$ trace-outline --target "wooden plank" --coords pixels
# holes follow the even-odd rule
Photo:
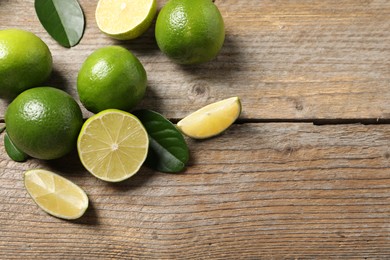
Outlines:
[[[191,151],[191,162],[184,174],[162,174],[145,168],[130,180],[116,185],[104,183],[89,175],[82,167],[75,152],[63,159],[46,162],[32,159],[22,165],[9,160],[0,141],[0,259],[149,259],[328,258],[390,258],[389,228],[390,170],[389,125],[339,125],[317,126],[305,123],[246,123],[235,125],[221,137],[199,142],[188,140]],[[136,54],[144,64],[149,76],[148,93],[140,107],[152,108],[172,119],[180,118],[207,103],[226,97],[237,95],[242,98],[244,110],[242,119],[287,121],[389,119],[390,77],[390,2],[386,0],[343,0],[309,1],[235,0],[215,1],[225,19],[227,36],[224,48],[215,61],[200,66],[184,67],[175,65],[162,55],[155,44],[153,27],[138,40],[123,42],[111,40],[98,31],[94,19],[94,11],[97,1],[80,0],[87,22],[85,35],[80,44],[73,49],[65,49],[57,45],[43,29],[34,13],[33,0],[0,0],[0,28],[17,27],[32,31],[48,43],[54,58],[54,72],[48,84],[63,88],[77,98],[76,87],[77,72],[85,58],[96,48],[112,44],[123,45]],[[63,221],[49,216],[37,208],[23,188],[22,173],[30,168],[43,168],[55,171],[67,177],[85,189],[91,200],[91,206],[84,217],[77,221]],[[4,114],[6,104],[0,101],[0,119]],[[167,1],[159,0],[159,8]],[[91,115],[84,110],[85,117]]]
[[[240,96],[243,101],[244,111],[241,118],[278,120],[282,119],[299,120],[324,119],[389,119],[390,81],[390,50],[388,44],[390,40],[390,2],[386,0],[328,0],[319,2],[313,1],[235,0],[215,1],[223,16],[226,24],[226,40],[223,50],[215,61],[199,66],[182,67],[175,65],[162,55],[155,42],[153,27],[141,38],[133,41],[121,42],[112,40],[100,33],[94,20],[94,12],[97,1],[79,0],[86,15],[87,24],[85,35],[80,44],[70,50],[62,48],[50,38],[39,23],[33,8],[33,0],[1,0],[0,5],[0,28],[17,27],[33,31],[47,42],[54,55],[54,72],[48,84],[63,88],[78,98],[75,90],[77,73],[83,61],[94,50],[100,47],[113,44],[123,45],[135,53],[145,66],[149,77],[148,91],[145,100],[140,106],[156,110],[171,118],[180,118],[208,103],[230,96]],[[2,101],[0,115],[4,114],[6,104]],[[167,1],[159,0],[159,8]]]
[[[390,125],[354,125],[319,126],[303,123],[237,124],[221,136],[201,142],[188,140],[191,152],[191,162],[184,174],[165,174],[151,171],[146,168],[129,180],[118,184],[108,184],[98,180],[86,172],[80,164],[75,153],[65,158],[50,162],[31,160],[23,164],[10,161],[4,153],[4,146],[0,147],[0,259],[7,259],[243,259],[343,258],[390,258],[389,228],[390,218],[390,150],[389,145]],[[38,167],[53,170],[69,178],[86,190],[91,200],[91,206],[84,217],[77,221],[63,221],[50,216],[41,211],[28,196],[23,187],[22,174],[25,170]]]

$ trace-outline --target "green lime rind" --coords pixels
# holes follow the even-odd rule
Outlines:
[[[125,111],[131,111],[143,98],[145,94],[147,86],[147,74],[142,64],[138,58],[124,47],[118,46],[106,46],[96,50],[86,58],[78,74],[77,81],[77,91],[81,102],[86,109],[96,114],[97,113],[107,109],[117,109]]]
[[[16,147],[12,141],[9,137],[7,133],[8,132],[5,132],[4,139],[4,144],[7,155],[14,161],[19,162],[25,162],[29,157],[28,155]]]
[[[189,159],[189,149],[183,136],[171,122],[159,113],[151,110],[144,109],[142,110],[138,110],[133,113],[143,124],[148,134],[149,140],[149,146],[148,155],[145,164],[149,167],[155,170],[168,173],[176,173],[181,172],[184,170]]]
[[[156,19],[155,32],[155,36],[157,44],[160,50],[172,60],[177,63],[185,65],[202,63],[207,62],[215,58],[219,53],[224,43],[225,37],[225,28],[223,18],[217,6],[211,0],[170,0],[163,6]]]
[[[8,101],[12,101],[17,95],[30,88],[39,86],[48,79],[52,71],[52,64],[53,62],[51,53],[47,45],[36,35],[30,32],[18,29],[7,29],[5,30],[0,30],[0,86],[0,97],[5,99]]]
[[[83,122],[82,112],[78,104],[73,97],[64,91],[53,87],[37,87],[25,91],[14,99],[8,106],[5,115],[5,122],[8,135],[15,145],[25,153],[34,158],[45,160],[57,159],[64,156],[72,151],[76,146],[76,140],[82,126]]]

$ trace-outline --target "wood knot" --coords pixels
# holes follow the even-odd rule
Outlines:
[[[193,92],[197,95],[202,95],[206,92],[206,88],[203,86],[197,85],[193,87]]]
[[[190,100],[207,100],[209,96],[209,86],[204,82],[197,82],[190,87],[189,91],[188,96]]]
[[[284,146],[280,148],[282,149],[279,149],[279,153],[280,152],[284,155],[288,156],[288,157],[297,152],[300,148],[299,146],[291,145],[293,144],[289,145],[287,144]]]
[[[303,110],[303,104],[300,102],[296,102],[295,105],[296,110],[301,111]]]
[[[288,98],[288,99],[293,105],[297,111],[301,111],[304,110],[304,106],[302,101],[298,98]]]

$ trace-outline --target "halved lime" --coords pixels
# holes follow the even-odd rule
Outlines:
[[[104,33],[115,39],[126,40],[137,38],[149,28],[157,12],[157,7],[156,0],[100,0],[97,5],[95,16],[98,27]]]
[[[82,216],[88,207],[88,198],[85,192],[78,186],[65,178],[50,171],[41,169],[35,169],[25,172],[24,177],[24,183],[28,193],[40,208],[49,214],[59,218],[68,219],[76,219]]]
[[[236,119],[238,118],[241,112],[241,103],[239,97],[232,97],[208,105],[198,110],[187,116],[181,120],[177,123],[177,127],[186,135],[195,139],[203,139],[211,137],[219,134],[224,131],[233,124]]]
[[[147,157],[149,141],[147,132],[141,122],[134,115],[120,110],[112,109],[107,109],[89,118],[82,127],[80,134],[78,138],[77,147],[80,159],[85,168],[94,176],[104,181],[115,182],[123,181],[137,173]]]

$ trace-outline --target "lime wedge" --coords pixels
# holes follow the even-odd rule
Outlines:
[[[68,219],[77,219],[83,215],[88,207],[88,198],[84,191],[78,186],[72,182],[50,171],[39,169],[36,169],[25,172],[24,177],[24,181],[25,187],[32,198],[40,208],[49,214],[59,218]]]
[[[130,40],[138,37],[146,31],[150,26],[157,12],[157,7],[156,0],[100,0],[97,5],[95,16],[98,27],[104,33],[113,38],[120,40]]]
[[[232,97],[208,105],[198,110],[187,116],[178,122],[177,126],[181,132],[190,137],[196,139],[203,139],[211,137],[220,134],[233,124],[234,122],[239,116],[241,112],[241,103],[239,97]]]
[[[122,181],[132,176],[137,173],[147,157],[149,141],[147,132],[141,122],[132,114],[122,111],[114,109],[107,109],[89,118],[84,124],[79,135],[77,145],[78,153],[81,161],[85,168],[94,176],[102,180],[110,182],[117,182]]]

